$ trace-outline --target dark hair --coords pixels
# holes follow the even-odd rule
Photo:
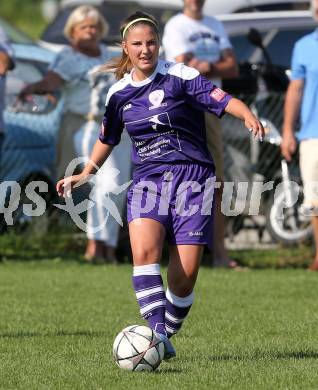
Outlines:
[[[130,60],[126,53],[122,50],[121,57],[114,58],[113,60],[107,63],[101,67],[101,71],[110,71],[114,72],[117,79],[121,79],[124,75],[126,73],[132,69],[132,65]],[[132,26],[133,27],[139,24],[145,24],[150,26],[154,29],[157,34],[159,39],[158,23],[155,18],[151,15],[140,11],[138,11],[133,14],[129,16],[121,23],[120,30],[121,36],[124,41],[123,33],[127,25],[137,19],[144,18],[149,19],[149,21],[145,20],[140,20],[128,27],[128,32]]]

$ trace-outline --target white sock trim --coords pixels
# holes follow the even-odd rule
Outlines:
[[[133,269],[133,276],[148,275],[160,275],[160,265],[158,264],[148,264],[150,265],[134,266]]]
[[[179,297],[175,295],[167,288],[166,293],[166,299],[168,300],[174,305],[178,307],[186,307],[191,306],[194,300],[194,292],[192,291],[193,292],[189,295],[185,297]]]

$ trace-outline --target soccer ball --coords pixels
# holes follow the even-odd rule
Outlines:
[[[151,328],[145,326],[133,325],[122,330],[116,337],[113,346],[113,356],[118,366],[123,369],[131,371],[153,371],[159,366],[164,356],[164,344],[158,337]]]

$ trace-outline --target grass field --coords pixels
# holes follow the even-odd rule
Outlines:
[[[318,301],[316,292],[318,275],[301,269],[228,271],[202,267],[196,291],[196,301],[182,331],[174,340],[179,358],[169,362],[163,362],[156,373],[131,373],[122,371],[112,362],[111,349],[113,340],[117,332],[127,325],[144,322],[139,318],[137,306],[130,282],[130,265],[114,266],[92,266],[73,261],[64,261],[57,259],[37,262],[4,261],[0,265],[0,389],[11,389],[204,389],[316,389],[318,385],[318,348],[317,325]]]

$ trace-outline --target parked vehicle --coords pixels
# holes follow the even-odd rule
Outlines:
[[[295,0],[297,1],[289,0],[234,0],[230,1],[214,0],[206,0],[205,7],[205,12],[210,15],[216,15],[230,13],[234,13],[262,11],[295,10],[303,10],[308,9],[309,5],[309,0]]]
[[[264,46],[273,64],[289,68],[290,66],[292,49],[294,44],[298,39],[312,31],[317,27],[317,22],[313,19],[310,11],[277,11],[273,12],[261,12],[219,15],[218,17],[223,23],[232,43],[239,63],[262,63],[266,62],[263,51],[252,44],[248,41],[247,36],[250,28],[255,28],[261,33]]]
[[[245,98],[251,98],[250,106],[263,123],[266,132],[263,143],[259,143],[246,135],[246,131],[238,131],[238,124],[230,123],[228,119],[225,123],[224,134],[225,156],[225,181],[236,182],[236,207],[242,212],[230,218],[229,233],[232,237],[243,227],[246,219],[248,218],[255,222],[256,218],[250,210],[257,210],[259,199],[253,189],[260,183],[272,183],[272,187],[262,195],[260,214],[265,216],[265,225],[255,223],[261,236],[265,226],[273,239],[286,245],[290,245],[307,240],[311,237],[312,231],[309,219],[300,211],[303,198],[298,159],[298,153],[290,164],[282,158],[280,150],[281,138],[279,130],[282,122],[284,95],[289,82],[285,67],[273,65],[269,54],[264,47],[261,35],[257,30],[251,29],[247,37],[252,44],[262,50],[266,62],[258,64],[245,64],[245,75],[249,69],[250,89]],[[239,182],[249,184],[247,192],[238,191]],[[234,90],[235,84],[240,81],[234,80]],[[230,81],[227,88],[231,89]]]
[[[34,95],[26,102],[22,103],[17,101],[17,95],[25,84],[41,79],[49,64],[54,57],[55,53],[34,44],[13,44],[16,60],[16,67],[8,73],[6,87],[6,109],[4,113],[5,127],[5,137],[1,152],[0,179],[1,183],[7,182],[17,182],[21,189],[21,197],[19,205],[14,214],[15,222],[25,220],[21,209],[25,199],[25,187],[33,180],[40,180],[46,182],[49,190],[42,196],[49,202],[54,192],[54,182],[55,140],[63,109],[63,98],[62,94],[48,95]],[[0,193],[1,206],[5,203],[4,199],[10,195],[10,187],[3,187],[4,191]],[[7,226],[2,219],[0,230]]]
[[[104,42],[112,45],[121,41],[119,34],[119,28],[120,22],[132,13],[138,10],[142,10],[155,16],[159,23],[159,29],[162,32],[165,23],[175,14],[182,11],[183,5],[183,0],[83,0],[62,0],[59,5],[59,10],[54,20],[48,26],[42,34],[40,43],[53,49],[58,50],[60,45],[68,43],[63,35],[63,28],[69,15],[77,6],[85,4],[90,4],[97,7],[109,24],[109,33]],[[243,19],[239,16],[237,20],[233,14],[233,19],[226,14],[245,11],[246,12],[254,11],[287,10],[286,14],[294,13],[290,10],[301,10],[308,9],[309,5],[309,0],[299,0],[295,1],[291,0],[235,0],[231,1],[215,0],[206,0],[204,11],[207,15],[217,16],[219,18],[231,28],[232,24],[237,25],[235,21]],[[241,26],[241,32],[244,34],[247,24]]]

